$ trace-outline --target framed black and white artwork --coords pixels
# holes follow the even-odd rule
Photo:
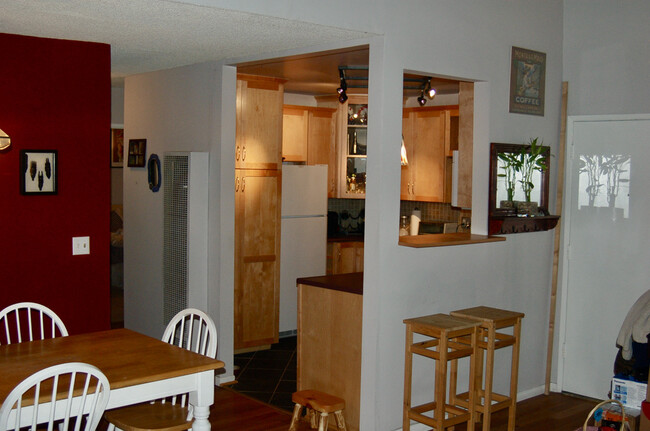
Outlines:
[[[57,150],[20,150],[20,193],[26,195],[48,195],[57,194],[57,178],[58,174],[57,159]]]

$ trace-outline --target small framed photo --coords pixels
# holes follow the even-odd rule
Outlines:
[[[145,158],[146,152],[146,139],[129,139],[129,149],[127,163],[127,167],[144,167],[146,162]]]
[[[26,195],[50,195],[57,194],[57,178],[58,174],[57,157],[57,150],[20,150],[20,193]]]
[[[124,128],[111,128],[111,167],[121,168],[123,167],[124,149]]]
[[[510,97],[509,112],[516,113],[544,116],[545,84],[546,53],[539,52],[513,46],[511,56]]]

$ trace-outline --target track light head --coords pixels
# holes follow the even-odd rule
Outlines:
[[[428,80],[425,92],[426,94],[429,99],[433,99],[435,97],[436,93],[436,92],[435,88],[431,87],[431,80],[429,77],[429,80]]]
[[[343,91],[339,93],[339,97],[338,99],[340,103],[345,103],[346,100],[347,102],[348,97],[344,90]]]
[[[424,89],[421,94],[417,99],[418,102],[420,106],[424,106],[427,102],[426,98],[424,96]]]

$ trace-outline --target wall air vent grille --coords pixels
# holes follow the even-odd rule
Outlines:
[[[188,191],[189,157],[184,155],[171,155],[165,154],[163,167],[164,213],[163,275],[164,291],[164,297],[163,316],[165,325],[180,311],[187,308],[188,298]]]

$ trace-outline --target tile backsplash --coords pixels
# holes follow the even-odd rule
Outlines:
[[[453,207],[447,203],[438,203],[411,201],[400,201],[400,216],[405,215],[410,216],[415,208],[421,210],[423,221],[434,221],[457,222],[460,226],[462,218],[471,218],[471,210],[463,210]],[[365,213],[365,200],[361,199],[328,199],[328,211],[334,211],[340,215],[345,210],[351,217],[347,220],[339,220],[340,227],[344,230],[349,230],[354,229],[360,219],[356,219],[363,208]],[[396,227],[400,220],[396,220]]]

